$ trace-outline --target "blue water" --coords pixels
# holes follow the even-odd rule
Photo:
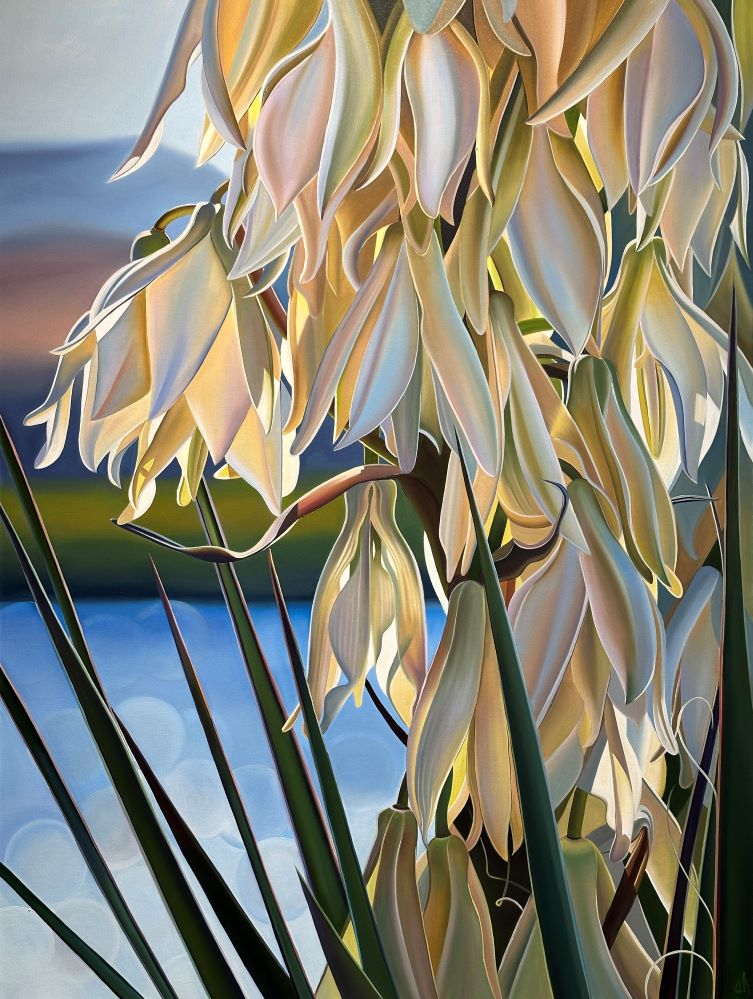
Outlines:
[[[78,609],[106,691],[175,802],[271,945],[273,936],[197,719],[161,607],[156,601],[81,602]],[[163,906],[80,714],[74,697],[32,603],[0,604],[0,656],[44,737],[136,917],[140,921],[182,999],[205,995]],[[175,611],[240,786],[275,889],[313,982],[324,963],[295,874],[302,867],[287,819],[253,695],[224,605],[175,601]],[[157,995],[105,905],[52,798],[4,708],[0,707],[0,855],[19,876],[131,982],[145,997]],[[378,812],[393,800],[404,770],[404,749],[367,699],[359,710],[350,701],[326,735],[358,853],[364,860],[371,846]],[[4,884],[0,882],[0,999],[103,999],[112,995]],[[296,697],[274,606],[258,604],[251,612],[286,707],[293,708]],[[291,616],[302,650],[306,648],[310,605],[291,604]],[[436,648],[444,616],[440,607],[428,607],[430,649]],[[227,957],[250,996],[258,994],[228,943]],[[209,912],[210,923],[222,934]]]

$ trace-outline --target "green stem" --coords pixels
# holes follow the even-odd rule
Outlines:
[[[581,838],[583,825],[588,799],[588,793],[577,786],[574,791],[568,820],[567,837],[571,839],[576,839]]]

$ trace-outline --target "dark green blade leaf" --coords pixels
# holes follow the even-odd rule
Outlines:
[[[22,543],[2,504],[0,504],[0,516],[19,560],[34,601],[75,693],[85,719],[116,791],[130,820],[132,827],[178,931],[209,994],[241,998],[242,992],[217,942],[213,935],[164,834],[138,776],[133,760],[114,717],[60,623]]]
[[[282,700],[256,634],[236,571],[232,565],[217,565],[216,571],[241,652],[259,708],[268,741],[308,879],[330,920],[335,927],[344,928],[349,912],[339,871],[315,791],[295,733],[283,731],[286,715]],[[206,481],[202,479],[197,498],[197,504],[208,540],[214,545],[227,546]]]
[[[753,811],[753,708],[745,630],[741,552],[739,477],[739,424],[736,308],[734,286],[728,350],[726,449],[726,513],[724,539],[724,614],[720,693],[720,742],[718,772],[717,884],[716,925],[716,976],[715,993],[719,998],[738,994],[745,983],[753,983],[753,949],[750,945],[750,924],[748,915],[753,874],[753,851],[750,846],[749,825]]]
[[[396,997],[396,991],[385,955],[346,817],[345,811],[310,693],[300,653],[274,565],[272,554],[268,552],[269,569],[284,636],[319,781],[324,805],[341,868],[353,926],[364,971],[385,997]]]
[[[342,996],[346,996],[350,999],[381,999],[380,993],[376,989],[356,961],[326,916],[306,882],[300,877],[302,887],[323,952],[334,980]]]
[[[265,999],[285,999],[296,995],[289,978],[193,832],[173,804],[139,747],[122,721],[118,719],[122,733],[182,853],[239,956]]]
[[[4,864],[0,862],[0,876],[21,898],[80,959],[85,962],[88,966],[119,999],[144,999],[141,995],[106,961],[66,924],[40,899]]]
[[[178,999],[171,985],[126,903],[69,790],[55,764],[41,735],[16,689],[0,663],[0,696],[59,807],[96,883],[107,900],[114,915],[161,996],[165,999]]]
[[[586,999],[589,995],[589,987],[571,899],[538,736],[508,615],[488,541],[480,517],[461,447],[457,445],[477,542],[477,549],[509,726],[512,751],[515,764],[529,867],[551,986],[555,999]]]
[[[719,694],[714,703],[697,775],[685,817],[675,888],[669,914],[664,954],[666,955],[661,972],[659,999],[675,999],[680,981],[681,956],[680,952],[683,948],[683,932],[688,892],[690,884],[685,872],[690,871],[696,848],[696,842],[699,826],[703,816],[703,808],[708,789],[708,779],[706,775],[711,773],[719,721]]]
[[[39,549],[57,601],[60,608],[73,645],[101,692],[102,687],[96,672],[74,604],[60,565],[35,500],[28,480],[15,447],[4,422],[0,416],[0,446],[12,479],[18,498],[36,544]]]
[[[276,938],[296,991],[302,997],[313,997],[296,948],[288,930],[272,886],[266,872],[256,838],[252,830],[248,816],[203,690],[168,597],[154,562],[150,558],[160,598],[170,627],[174,642],[199,719],[228,802],[236,822]]]

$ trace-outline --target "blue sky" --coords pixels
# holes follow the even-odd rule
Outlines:
[[[0,91],[4,95],[0,107],[0,145],[61,145],[114,139],[137,134],[157,89],[186,0],[4,0],[0,6]],[[194,63],[186,93],[167,115],[163,143],[195,156],[203,114],[198,66]]]

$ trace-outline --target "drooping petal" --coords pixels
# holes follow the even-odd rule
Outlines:
[[[465,581],[458,584],[451,593],[447,619],[438,649],[417,702],[409,735],[407,751],[407,778],[411,804],[425,837],[431,824],[442,787],[467,736],[478,694],[484,648],[486,605],[482,587],[474,581]]]
[[[703,48],[686,13],[675,0],[671,0],[650,34],[646,36],[628,59],[625,86],[625,130],[628,168],[632,189],[639,194],[672,165],[671,161],[661,159],[673,140],[672,155],[675,161],[692,138],[706,113],[711,99],[711,90],[703,88],[707,78]],[[698,123],[692,131],[684,127],[684,117],[701,100],[705,106],[698,105]],[[674,132],[678,127],[682,129],[681,137],[674,142]]]
[[[460,179],[460,171],[469,156],[475,140],[480,98],[480,85],[472,59],[456,35],[450,29],[431,35],[418,34],[410,40],[405,61],[405,81],[415,123],[416,188],[420,205],[430,218],[437,217],[446,199],[451,204]],[[452,182],[454,190],[448,190]]]
[[[549,136],[546,128],[535,128],[526,177],[516,206],[508,225],[508,231],[513,261],[527,290],[543,314],[566,341],[576,355],[580,352],[589,334],[601,296],[604,253],[601,235],[595,228],[591,217],[558,169],[551,143],[560,139]],[[583,163],[580,178],[584,194],[592,184]]]
[[[422,307],[421,326],[421,340],[430,358],[433,370],[475,457],[485,471],[493,475],[497,467],[499,449],[495,416],[489,389],[479,357],[454,305],[447,280],[437,237],[433,233],[428,251],[422,257],[408,246],[408,258],[416,290]]]
[[[588,99],[587,122],[588,143],[606,190],[608,207],[614,207],[627,188],[628,178],[625,153],[624,110],[625,67],[624,63],[607,77],[602,84],[591,93]]]
[[[358,548],[360,530],[368,513],[369,497],[369,487],[356,486],[345,494],[346,511],[344,524],[331,550],[320,575],[312,604],[311,625],[309,634],[307,679],[317,713],[321,719],[326,694],[336,681],[339,671],[333,653],[329,635],[329,617],[332,606],[340,590],[341,578],[355,556]]]
[[[210,238],[205,238],[174,264],[169,271],[150,283],[146,291],[146,324],[152,377],[150,418],[163,413],[186,388],[206,356],[226,316],[231,303],[231,291],[224,268]]]
[[[254,152],[260,176],[275,205],[278,216],[286,209],[316,175],[319,169],[328,117],[330,112],[336,68],[336,48],[334,34],[330,28],[303,59],[291,68],[275,86],[263,104],[254,133]]]
[[[573,651],[586,610],[586,588],[580,568],[577,548],[566,542],[561,542],[551,557],[516,590],[509,604],[510,618],[519,652],[534,717],[540,721],[550,704]]]
[[[576,104],[590,93],[615,69],[620,65],[652,28],[667,6],[667,0],[623,0],[590,49],[582,60],[529,120],[531,124],[537,125],[550,120]],[[579,9],[576,5],[573,21],[577,21]],[[544,7],[543,22],[546,26],[546,11]]]
[[[317,181],[317,200],[320,213],[324,213],[329,203],[363,157],[364,152],[374,137],[381,103],[381,67],[377,28],[366,0],[330,0],[331,30],[334,36],[335,56],[335,72],[331,106],[325,132]]]
[[[160,87],[144,127],[127,158],[114,174],[112,179],[122,178],[145,163],[155,151],[160,138],[162,120],[167,111],[185,89],[187,72],[201,39],[207,0],[190,0],[180,24]]]
[[[626,553],[607,526],[594,491],[583,479],[571,483],[568,490],[590,553],[579,555],[589,603],[598,635],[612,663],[629,705],[645,691],[653,674],[657,655],[656,632],[650,592]]]
[[[429,955],[416,881],[416,855],[418,832],[415,818],[409,809],[393,807],[380,814],[377,841],[381,843],[377,860],[373,907],[375,917],[390,968],[400,995],[410,999],[437,999],[437,991]]]
[[[471,995],[480,999],[501,999],[496,973],[491,923],[482,889],[465,845],[457,835],[434,838],[428,845],[427,858],[429,893],[424,912],[426,933],[439,996]]]
[[[416,362],[419,338],[419,309],[404,245],[398,256],[394,271],[362,361],[351,404],[348,432],[338,446],[343,447],[361,438],[379,425],[393,410],[403,395],[411,379]]]

